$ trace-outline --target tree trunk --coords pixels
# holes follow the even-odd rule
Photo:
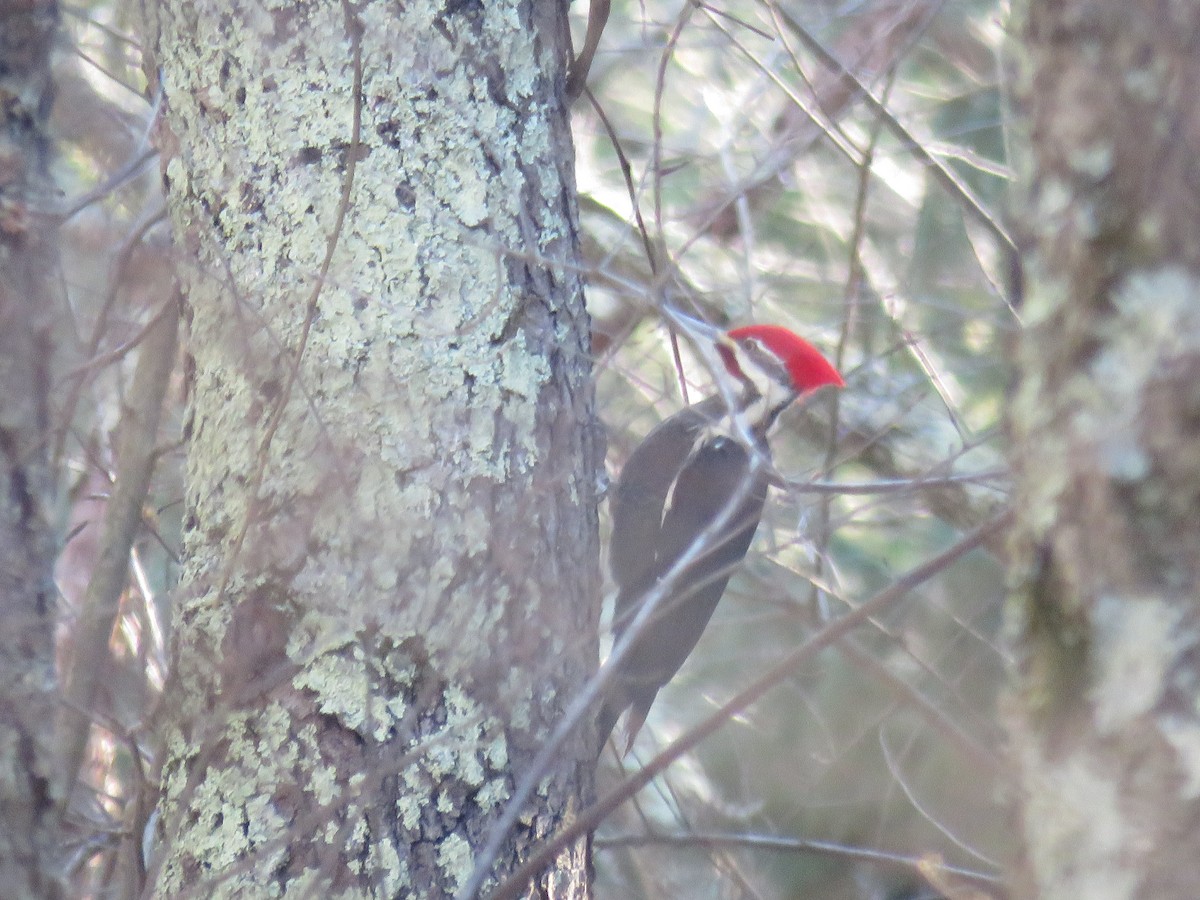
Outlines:
[[[59,289],[55,227],[46,207],[57,191],[49,174],[50,142],[46,129],[52,93],[50,57],[58,22],[56,4],[0,3],[0,166],[0,636],[0,871],[0,885],[6,898],[42,900],[60,895],[61,883],[54,838],[57,794],[53,733],[56,705],[53,631],[58,607],[53,577],[56,550],[49,408],[53,377],[54,318],[62,306]]]
[[[603,455],[593,411],[587,322],[577,270],[573,157],[563,96],[566,4],[521,0],[481,3],[305,2],[266,12],[261,3],[169,0],[158,10],[159,51],[169,112],[160,138],[176,235],[190,257],[182,274],[190,312],[191,392],[184,578],[176,601],[172,680],[167,687],[160,846],[150,873],[157,895],[449,896],[462,884],[515,782],[595,663],[598,602],[596,477]],[[591,786],[587,734],[571,742],[492,871],[498,879],[575,810]],[[585,848],[578,843],[540,885],[549,896],[582,896],[586,892]]]
[[[1014,617],[1018,676],[1012,739],[1019,775],[1026,866],[1017,896],[1052,898],[1194,898],[1200,881],[1197,828],[1200,817],[1200,718],[1196,701],[1200,670],[1200,286],[1200,8],[1190,4],[1072,0],[1030,3],[1021,22],[1028,57],[1022,82],[1032,149],[1032,182],[1026,220],[1033,236],[1017,386],[1010,411],[1017,475]]]

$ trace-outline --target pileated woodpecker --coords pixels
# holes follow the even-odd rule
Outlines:
[[[602,748],[623,710],[630,709],[626,727],[628,752],[660,688],[674,676],[700,638],[734,570],[746,554],[762,514],[770,480],[767,435],[779,414],[795,399],[825,385],[844,386],[840,374],[811,344],[781,326],[753,325],[723,333],[713,330],[710,338],[733,387],[686,408],[659,424],[632,453],[622,470],[610,503],[613,525],[609,562],[617,589],[613,626],[615,648],[647,598],[655,605],[650,617],[617,667],[598,716],[598,750]]]

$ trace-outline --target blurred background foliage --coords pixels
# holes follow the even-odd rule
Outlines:
[[[692,658],[662,694],[630,758],[602,757],[599,788],[615,783],[618,768],[647,759],[851,604],[859,604],[993,515],[1007,492],[1000,419],[1008,373],[1005,348],[1015,328],[1015,251],[1005,215],[1010,179],[1002,80],[1006,8],[993,0],[615,1],[585,95],[574,106],[581,230],[588,272],[600,412],[608,429],[610,475],[652,426],[683,403],[679,371],[658,309],[667,303],[718,323],[777,322],[807,336],[838,363],[848,387],[787,413],[775,438],[776,464],[790,489],[775,491],[753,549]],[[1014,843],[1004,804],[998,691],[1006,663],[999,641],[1004,586],[995,546],[957,562],[752,706],[622,808],[596,833],[598,894],[603,897],[879,898],[1001,896],[997,879]],[[94,563],[99,515],[113,473],[113,437],[137,342],[155,311],[172,298],[172,257],[151,138],[158,99],[142,64],[140,4],[110,0],[64,6],[54,119],[65,220],[62,243],[72,359],[58,392],[63,412],[57,459],[73,486],[60,512],[67,543],[57,572],[68,614],[59,652],[70,654],[69,613]],[[117,832],[144,791],[143,728],[164,678],[165,593],[176,581],[182,489],[180,434],[184,393],[180,371],[162,432],[163,449],[105,686],[89,776],[93,789],[74,814],[94,827],[95,845],[80,850],[96,885],[105,883],[104,836]],[[707,373],[682,347],[688,399],[705,395]],[[576,0],[571,15],[577,47],[585,27],[586,3]]]
[[[753,549],[695,653],[657,703],[627,766],[646,760],[850,605],[865,600],[993,514],[1006,500],[1000,414],[1008,376],[1004,348],[1014,328],[1014,243],[1005,220],[1009,176],[1001,76],[1005,10],[996,2],[668,2],[615,0],[585,94],[575,105],[581,221],[588,264],[601,411],[609,430],[610,475],[651,427],[683,402],[672,346],[657,309],[667,303],[718,323],[778,322],[813,340],[840,366],[848,387],[786,414],[773,440],[777,467],[793,489],[775,492]],[[597,834],[600,897],[816,897],[881,898],[1000,895],[1000,886],[937,870],[938,862],[997,877],[1013,849],[1001,793],[997,694],[1006,664],[998,641],[1004,589],[995,546],[964,559],[751,707],[619,811]],[[691,400],[705,394],[706,374],[682,347]],[[601,760],[600,789],[616,781],[611,751]],[[831,842],[836,847],[761,846],[779,839]],[[904,862],[869,861],[859,850],[901,855]],[[577,2],[574,35],[581,40],[587,7]]]

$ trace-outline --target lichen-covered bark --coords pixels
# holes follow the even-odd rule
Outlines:
[[[191,386],[185,577],[176,600],[174,670],[167,690],[161,845],[151,872],[157,896],[448,896],[461,884],[510,788],[596,660],[596,473],[603,458],[593,414],[586,317],[576,268],[573,157],[562,98],[566,4],[539,2],[171,2],[156,13],[168,125],[160,140],[176,232],[191,258],[183,273],[190,309]],[[586,741],[579,739],[553,773],[493,873],[499,878],[576,807],[590,779]],[[585,889],[584,848],[575,847],[543,884],[551,896],[580,896]]]
[[[55,233],[45,205],[56,193],[49,174],[50,142],[46,127],[52,93],[50,55],[57,23],[57,5],[0,2],[0,203],[0,887],[4,896],[19,900],[51,898],[61,894],[54,835],[55,813],[53,726],[56,709],[53,630],[57,608],[53,576],[56,543],[53,528],[53,488],[49,462],[51,371],[54,314],[59,309]]]
[[[1026,52],[1019,95],[1032,151],[1026,223],[1031,238],[1023,337],[1010,416],[1017,477],[1013,617],[1018,676],[1012,732],[1027,860],[1019,895],[1052,898],[1195,897],[1200,871],[1195,837],[1200,831],[1200,474],[1200,168],[1200,6],[1117,0],[1029,2],[1017,17]]]

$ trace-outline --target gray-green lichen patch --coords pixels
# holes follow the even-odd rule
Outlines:
[[[1162,734],[1175,751],[1178,769],[1182,775],[1182,796],[1188,800],[1200,799],[1200,725],[1197,725],[1197,718],[1200,713],[1197,703],[1193,703],[1192,708],[1183,715],[1169,715],[1161,718],[1159,725]]]
[[[1096,724],[1101,733],[1115,733],[1130,726],[1137,717],[1151,714],[1167,687],[1166,681],[1181,647],[1179,640],[1180,612],[1157,597],[1130,597],[1105,594],[1098,598],[1092,609],[1093,658],[1096,670],[1093,674],[1091,692]]]
[[[1123,325],[1148,361],[1162,365],[1184,353],[1196,352],[1200,347],[1200,283],[1191,272],[1180,266],[1165,265],[1159,267],[1135,269],[1111,292],[1113,303],[1124,319]]]
[[[1136,874],[1118,863],[1130,837],[1121,808],[1118,790],[1110,775],[1093,767],[1093,761],[1084,756],[1070,755],[1059,762],[1031,753],[1021,765],[1037,779],[1039,789],[1025,792],[1023,812],[1025,819],[1037,825],[1027,831],[1039,839],[1027,845],[1039,890],[1039,897],[1103,897],[1107,900],[1122,900],[1135,896]],[[1071,859],[1076,863],[1066,869],[1058,863],[1062,859]]]
[[[1103,344],[1090,363],[1088,372],[1094,397],[1080,412],[1080,426],[1098,442],[1099,456],[1111,476],[1119,481],[1136,481],[1145,477],[1151,469],[1140,416],[1149,384],[1170,372],[1175,361],[1196,352],[1200,343],[1200,284],[1185,270],[1174,267],[1135,270],[1110,292],[1117,314],[1102,328]]]
[[[442,734],[432,741],[422,761],[422,768],[436,780],[453,777],[473,787],[479,786],[484,781],[484,770],[478,754],[480,738],[487,722],[477,703],[457,686],[449,686],[443,694],[442,701],[446,716],[446,723]]]
[[[474,866],[472,850],[469,843],[461,835],[453,834],[440,843],[437,856],[438,865],[443,871],[447,882],[457,891],[465,885],[473,870]]]
[[[380,697],[378,663],[375,658],[368,659],[361,644],[347,637],[341,646],[333,647],[306,660],[301,652],[303,667],[292,682],[298,688],[312,692],[318,708],[322,713],[336,717],[344,727],[379,741],[385,740],[401,719],[406,709],[402,697]]]
[[[1161,100],[1163,88],[1168,84],[1170,63],[1161,55],[1153,55],[1148,59],[1129,66],[1124,73],[1124,84],[1126,90],[1132,98],[1147,103],[1154,103]]]
[[[188,798],[192,821],[185,855],[204,872],[221,872],[250,854],[260,854],[263,865],[275,865],[287,850],[283,838],[292,822],[273,805],[274,788],[297,764],[303,753],[288,737],[289,716],[280,706],[271,703],[265,709],[231,715],[224,732],[229,745],[225,765],[211,770],[191,788],[195,795]],[[157,887],[162,896],[180,895],[184,886],[194,887],[180,863],[178,852],[169,859]],[[252,889],[253,881],[248,875],[237,875],[225,880],[213,880],[211,896],[238,896],[240,891]]]
[[[1102,180],[1112,172],[1115,162],[1115,149],[1112,144],[1106,141],[1098,141],[1089,145],[1077,149],[1068,159],[1068,163],[1073,171],[1091,181],[1098,182]]]
[[[1021,311],[1022,326],[1026,328],[1033,328],[1043,323],[1051,316],[1057,313],[1069,299],[1069,286],[1065,279],[1047,272],[1036,262],[1031,262],[1028,274],[1028,288]],[[1053,193],[1052,183],[1046,193]]]

